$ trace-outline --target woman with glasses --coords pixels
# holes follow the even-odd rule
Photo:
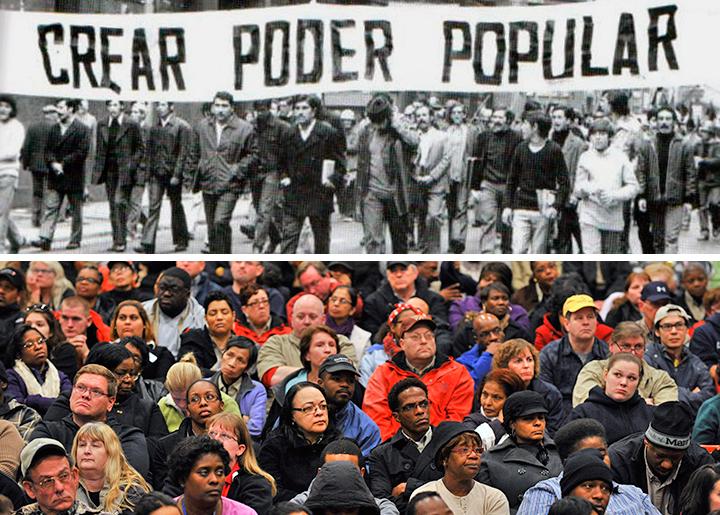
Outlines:
[[[26,324],[21,324],[15,330],[7,347],[4,361],[8,377],[8,386],[4,395],[36,410],[41,416],[45,415],[49,407],[61,393],[70,393],[72,385],[66,374],[57,369],[49,359],[49,350],[47,341],[41,332]]]
[[[51,360],[56,367],[67,375],[70,381],[72,381],[78,369],[76,354],[74,347],[67,341],[60,325],[49,306],[45,304],[34,304],[26,308],[24,315],[24,323],[34,328],[38,331],[46,338]]]
[[[274,499],[275,503],[289,500],[299,493],[306,491],[322,463],[321,454],[326,445],[340,437],[340,433],[330,425],[327,399],[323,389],[314,383],[305,381],[294,385],[287,393],[280,417],[280,426],[271,432],[262,444],[258,458],[260,467],[276,479],[277,493]]]
[[[66,277],[63,269],[59,262],[55,261],[31,261],[26,276],[26,281],[29,298],[29,302],[49,305],[53,309],[58,309],[63,298],[74,295],[74,291],[73,286]]]
[[[76,497],[91,508],[114,514],[129,514],[142,496],[151,491],[151,487],[139,473],[130,465],[125,457],[118,437],[110,427],[104,423],[95,422],[85,424],[79,429],[74,438],[71,454],[79,471],[80,482]]]
[[[292,331],[281,317],[272,313],[268,294],[264,287],[254,284],[249,284],[241,289],[238,296],[241,307],[241,311],[235,323],[234,330],[236,335],[247,337],[259,345],[263,345],[271,336],[288,334]]]
[[[358,361],[359,363],[365,352],[371,346],[371,333],[356,325],[354,317],[356,313],[359,299],[358,294],[355,289],[350,286],[344,285],[338,285],[331,293],[326,302],[326,325],[332,329],[339,335],[345,335],[353,344]]]
[[[590,390],[587,400],[575,407],[566,421],[567,422],[580,418],[591,418],[600,422],[605,427],[607,444],[609,445],[631,434],[646,431],[652,418],[653,409],[638,392],[638,388],[643,376],[643,362],[631,353],[621,352],[611,356],[607,363],[603,375],[603,386],[595,386]]]
[[[157,404],[163,396],[168,393],[162,382],[154,379],[148,379],[142,376],[144,369],[152,362],[157,361],[157,357],[151,352],[147,344],[142,338],[133,336],[128,336],[117,339],[113,343],[125,348],[132,354],[138,376],[136,380],[135,386],[137,393],[141,398],[149,400]]]
[[[243,418],[233,414],[222,413],[212,417],[208,422],[208,436],[221,443],[230,456],[230,471],[225,480],[222,495],[247,505],[256,510],[259,515],[268,515],[272,509],[272,500],[276,492],[275,479],[258,465],[250,434]]]
[[[478,480],[502,491],[507,498],[513,513],[518,509],[525,491],[540,481],[557,476],[562,470],[562,464],[554,442],[545,432],[547,411],[543,397],[538,393],[531,391],[523,391],[512,394],[506,401],[503,407],[503,425],[509,437],[484,453]]]
[[[414,490],[411,499],[425,492],[437,492],[454,514],[471,515],[505,515],[509,514],[508,501],[500,490],[479,482],[475,479],[480,469],[483,446],[479,435],[462,423],[456,422],[443,422],[438,425],[433,434],[433,443],[437,446],[434,459],[436,467],[443,472],[443,478],[425,484]]]

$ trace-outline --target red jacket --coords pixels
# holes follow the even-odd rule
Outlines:
[[[233,331],[235,335],[245,337],[253,341],[257,344],[261,346],[273,335],[282,335],[291,333],[292,329],[284,324],[272,328],[260,335],[251,329],[241,324],[236,320],[233,327]]]
[[[419,378],[427,387],[430,401],[430,423],[434,426],[445,420],[461,421],[471,412],[474,392],[474,381],[464,366],[456,362],[453,358],[437,355],[435,367]],[[383,442],[392,437],[401,426],[393,417],[388,403],[388,394],[393,385],[402,379],[419,376],[409,370],[405,361],[404,352],[399,352],[392,359],[379,366],[372,375],[366,388],[362,409],[378,424]]]
[[[534,343],[537,350],[540,351],[544,346],[553,341],[561,338],[564,334],[563,332],[555,328],[549,320],[549,314],[545,314],[543,320],[543,324],[536,329],[535,341]],[[609,342],[609,338],[613,331],[613,328],[602,323],[598,323],[595,335],[598,338],[606,342]]]
[[[95,311],[91,309],[89,315],[93,324],[96,329],[96,336],[98,342],[107,342],[111,340],[111,331],[109,326],[105,324],[100,314]],[[60,309],[54,312],[55,317],[59,322],[60,316]]]

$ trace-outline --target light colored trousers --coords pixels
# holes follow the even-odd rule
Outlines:
[[[529,253],[540,254],[547,253],[547,240],[550,226],[553,221],[541,215],[539,211],[517,209],[513,210],[512,231],[512,250],[514,254],[525,254]]]

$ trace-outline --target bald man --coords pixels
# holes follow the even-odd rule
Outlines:
[[[498,318],[494,315],[490,313],[479,313],[472,322],[473,334],[475,343],[472,347],[457,358],[457,361],[465,366],[468,370],[476,385],[481,383],[486,374],[491,370],[493,357],[499,347],[505,340],[505,333]]]

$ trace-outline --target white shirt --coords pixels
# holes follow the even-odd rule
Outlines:
[[[298,130],[299,128],[300,135],[303,141],[307,141],[316,123],[316,119],[313,119],[307,126],[307,127],[303,129],[302,125],[298,125]]]

